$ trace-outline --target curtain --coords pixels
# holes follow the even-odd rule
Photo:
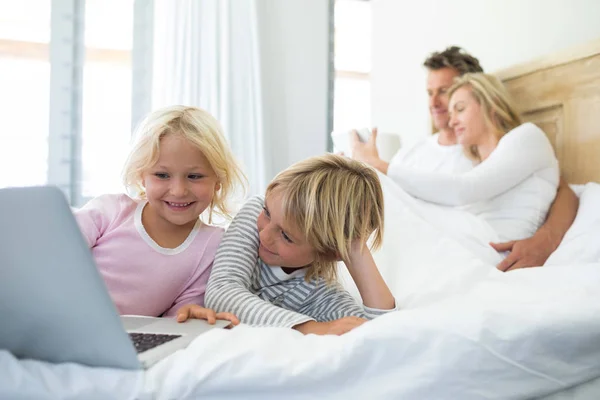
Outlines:
[[[233,150],[249,179],[249,194],[263,193],[267,183],[260,74],[260,63],[256,6],[256,0],[155,0],[153,64],[153,108],[174,104],[182,104],[204,108],[215,116],[220,122]]]

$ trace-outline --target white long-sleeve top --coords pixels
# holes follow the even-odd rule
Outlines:
[[[403,147],[394,155],[390,162],[390,168],[393,169],[395,164],[401,164],[408,168],[415,169],[422,171],[454,173],[463,173],[472,169],[475,165],[473,161],[467,158],[461,145],[456,144],[452,145],[441,145],[439,142],[439,132],[418,141],[411,146]]]
[[[388,170],[388,175],[407,192],[417,198],[430,202],[448,206],[462,206],[467,210],[485,219],[497,232],[501,240],[515,240],[530,237],[543,223],[550,206],[555,198],[559,180],[559,166],[551,145],[543,131],[531,123],[525,123],[505,134],[500,140],[497,147],[486,159],[469,171],[458,174],[431,172],[409,168],[402,164],[391,164]]]

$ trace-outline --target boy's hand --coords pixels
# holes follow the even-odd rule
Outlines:
[[[177,312],[176,318],[178,322],[184,322],[191,318],[198,319],[203,319],[207,321],[211,325],[215,323],[217,319],[222,320],[226,320],[231,322],[231,326],[235,326],[240,323],[238,318],[234,315],[230,313],[225,312],[217,313],[213,310],[196,305],[192,304],[188,304],[180,308]]]
[[[295,326],[292,328],[304,334],[331,335],[342,335],[359,326],[366,322],[366,319],[357,317],[350,316],[348,317],[344,317],[336,320],[324,322],[309,321]]]

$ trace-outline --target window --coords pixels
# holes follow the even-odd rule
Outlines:
[[[24,0],[18,1],[0,0],[0,113],[3,127],[0,131],[0,168],[3,172],[0,176],[0,187],[45,184],[48,165],[48,123],[49,119],[50,79],[49,45],[50,39],[50,0]]]
[[[153,0],[75,0],[69,1],[47,0],[0,0],[0,113],[3,128],[0,132],[0,168],[4,172],[0,178],[0,187],[52,184],[61,188],[74,206],[80,206],[90,198],[102,193],[123,191],[120,172],[129,147],[132,127],[132,111],[136,114],[135,120],[148,111],[148,95],[151,91],[148,76],[151,70],[146,64],[151,55],[147,50],[152,25],[146,22],[152,18]],[[132,100],[132,91],[136,93],[136,101]],[[132,64],[138,66],[134,75]]]
[[[81,188],[83,201],[104,193],[122,192],[121,170],[128,152],[131,134],[131,109],[133,21],[133,0],[86,0],[85,11],[85,61],[83,73],[82,160]]]
[[[359,0],[336,0],[334,8],[334,66],[335,70],[334,93],[333,127],[334,131],[344,130],[355,128],[370,127],[371,120],[370,87],[369,75],[371,68],[371,5],[369,1]]]

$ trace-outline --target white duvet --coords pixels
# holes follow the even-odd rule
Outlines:
[[[135,398],[180,399],[184,398],[239,399],[348,398],[367,399],[516,399],[547,396],[553,399],[575,398],[588,399],[591,394],[600,392],[600,213],[600,186],[591,183],[584,188],[577,220],[546,267],[500,273],[493,267],[501,258],[485,243],[495,239],[493,233],[477,219],[453,210],[423,205],[393,186],[383,177],[386,199],[386,226],[385,245],[375,257],[402,310],[376,319],[341,337],[304,336],[288,329],[238,327],[230,331],[212,331],[198,338],[186,349],[175,354],[143,373],[88,368],[75,365],[49,365],[43,362],[18,360],[0,350],[0,398],[80,398],[84,399]]]

